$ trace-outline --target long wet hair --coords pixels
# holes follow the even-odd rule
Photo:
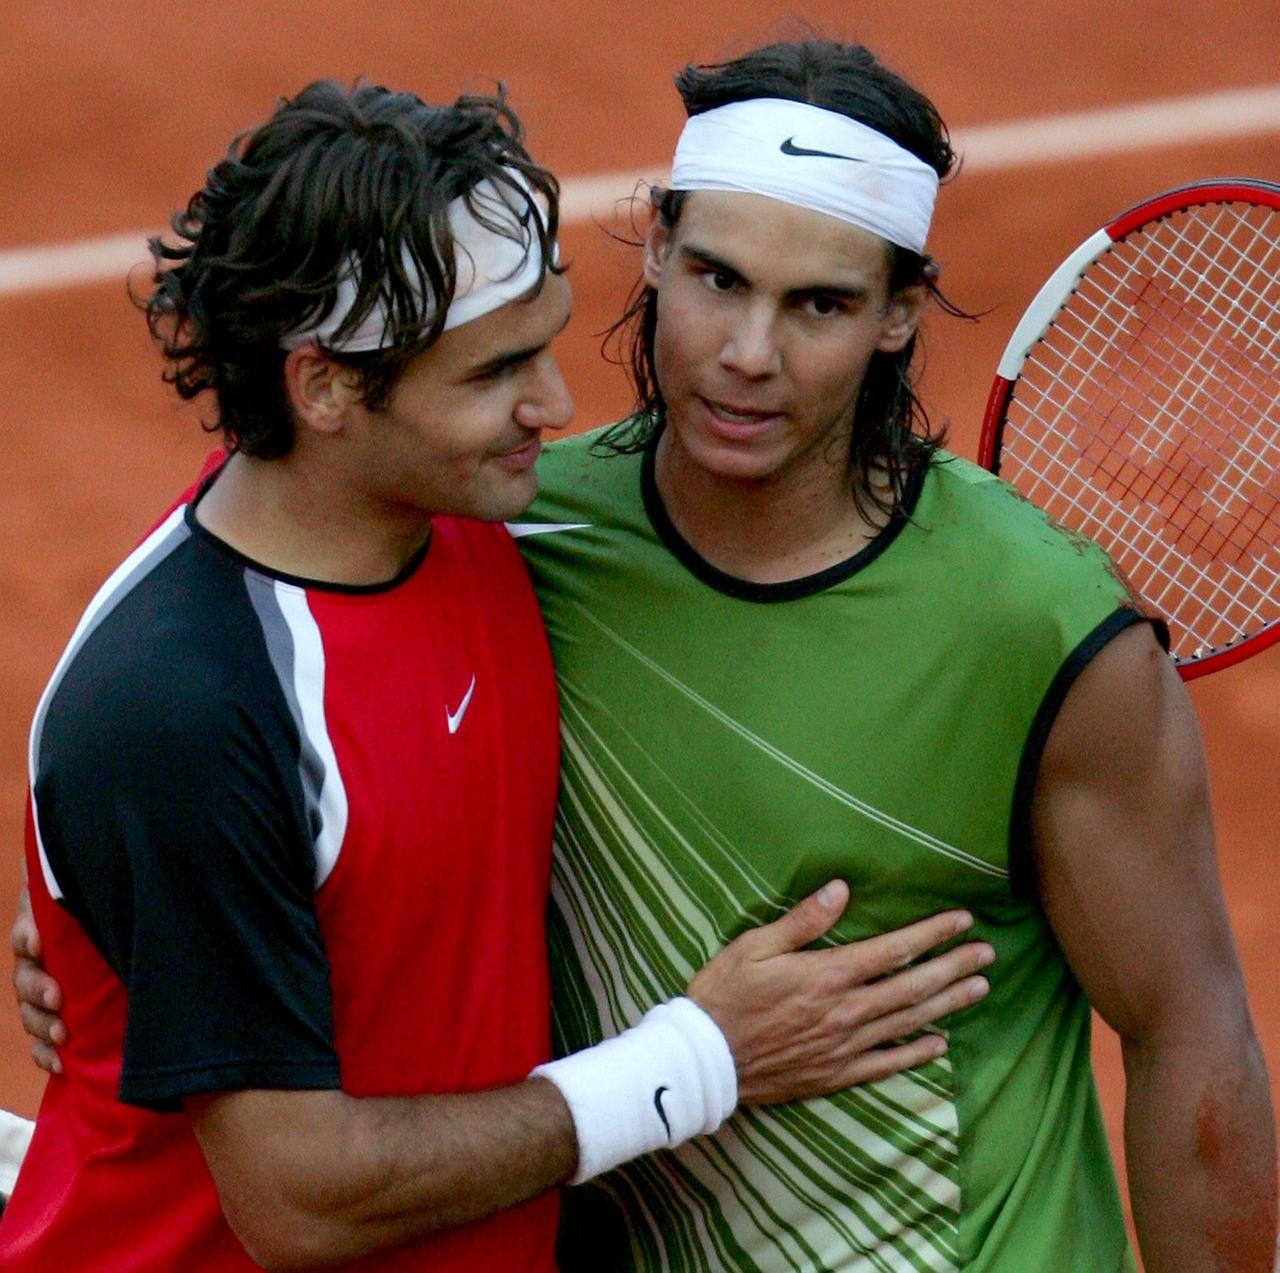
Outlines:
[[[882,133],[947,178],[957,163],[944,122],[926,97],[880,63],[870,51],[859,45],[809,39],[771,44],[724,63],[686,66],[674,79],[689,117],[735,102],[759,98],[782,98],[810,104],[845,115]],[[901,351],[873,353],[855,408],[848,459],[854,495],[864,512],[900,513],[912,478],[944,442],[945,428],[933,429],[915,390],[912,365],[919,337],[914,335]],[[606,343],[629,373],[635,393],[635,415],[605,433],[596,445],[611,453],[633,452],[646,448],[664,426],[665,406],[656,374],[654,352],[658,305],[656,291],[641,280],[634,288],[623,315],[606,333]],[[890,244],[889,293],[920,283],[948,314],[971,317],[943,297],[937,286],[937,266],[930,257]],[[651,192],[652,212],[673,232],[689,194],[655,186]],[[873,478],[888,479],[889,496],[879,495]]]
[[[334,361],[352,367],[365,405],[379,410],[407,363],[439,337],[458,276],[447,208],[460,196],[487,227],[510,236],[513,231],[470,201],[470,192],[485,179],[504,189],[513,207],[532,213],[528,194],[510,174],[519,172],[545,203],[547,214],[521,217],[539,242],[544,275],[551,269],[558,216],[558,186],[553,175],[533,162],[522,145],[522,127],[499,86],[497,96],[463,96],[448,106],[429,106],[413,95],[376,86],[315,82],[282,103],[264,124],[233,139],[225,158],[208,172],[205,184],[170,221],[172,236],[148,241],[155,265],[151,294],[136,299],[167,361],[164,377],[186,401],[212,390],[218,413],[205,427],[222,433],[227,447],[267,460],[287,454],[293,443],[293,424],[284,383],[282,337],[323,320],[334,308],[340,277],[353,269],[358,285],[354,306],[334,337],[337,344],[380,303],[387,309],[391,338],[386,348],[356,355],[324,350]]]

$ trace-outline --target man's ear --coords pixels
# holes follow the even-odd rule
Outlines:
[[[916,332],[927,296],[927,289],[923,283],[915,283],[899,289],[889,300],[876,349],[881,352],[894,353],[901,351]]]
[[[661,275],[671,240],[671,229],[655,210],[652,214],[644,242],[642,277],[648,287],[657,288],[661,280]]]
[[[284,363],[284,381],[290,404],[300,425],[322,433],[337,433],[345,422],[348,409],[360,401],[358,380],[351,369],[337,364],[323,354],[315,344],[305,344],[289,352]]]

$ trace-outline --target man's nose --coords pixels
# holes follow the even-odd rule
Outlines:
[[[574,406],[570,393],[555,359],[549,353],[541,356],[535,369],[536,376],[529,393],[516,408],[516,421],[525,428],[536,429],[547,428],[557,430],[567,427],[574,415]]]
[[[720,358],[721,365],[748,378],[761,378],[776,374],[781,369],[781,355],[777,341],[772,310],[762,306],[749,306],[737,315],[735,323],[722,348]]]

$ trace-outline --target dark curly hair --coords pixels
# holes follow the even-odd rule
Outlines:
[[[167,361],[164,378],[188,401],[211,389],[218,414],[206,427],[221,432],[228,447],[267,460],[289,453],[294,429],[283,380],[283,336],[326,317],[334,307],[339,278],[354,265],[358,288],[354,306],[336,334],[346,336],[379,302],[387,306],[392,338],[387,348],[360,354],[325,353],[356,372],[364,403],[378,410],[408,361],[439,337],[456,286],[456,266],[447,208],[457,197],[466,198],[474,215],[497,233],[512,233],[469,200],[471,191],[484,179],[508,190],[516,208],[528,210],[530,196],[511,175],[518,172],[547,204],[546,223],[537,215],[524,218],[537,234],[545,278],[558,223],[558,184],[550,172],[534,163],[522,145],[523,130],[499,85],[496,96],[463,96],[449,106],[429,106],[413,95],[376,86],[315,82],[281,104],[266,123],[234,138],[225,158],[208,172],[205,184],[169,222],[179,244],[153,237],[154,291],[137,301]]]
[[[946,178],[957,164],[945,125],[929,100],[878,61],[865,47],[814,38],[774,43],[720,64],[686,66],[674,79],[690,117],[735,102],[759,98],[782,98],[815,105],[847,116],[880,131]],[[926,464],[944,441],[946,429],[933,430],[915,391],[911,366],[918,339],[915,335],[900,352],[872,355],[855,410],[849,460],[855,498],[865,511],[868,504],[887,514],[901,510],[913,474]],[[653,362],[658,296],[641,281],[633,290],[622,317],[606,332],[606,348],[619,344],[622,354],[613,358],[627,368],[636,394],[635,415],[606,432],[597,444],[605,452],[622,453],[643,450],[663,427],[665,409]],[[921,283],[948,314],[971,317],[947,300],[937,288],[937,266],[930,257],[890,244],[890,292]],[[671,231],[689,194],[656,186],[650,191],[654,212]],[[870,479],[873,469],[886,471],[890,485],[889,498],[878,497]]]

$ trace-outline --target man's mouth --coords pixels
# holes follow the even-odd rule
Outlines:
[[[728,423],[751,424],[771,417],[775,413],[734,408],[719,403],[708,401],[707,405],[716,416]]]
[[[536,435],[519,447],[500,453],[495,457],[499,465],[512,471],[522,471],[532,466],[538,457],[541,449],[540,437]]]
[[[714,432],[732,440],[747,441],[762,433],[779,414],[776,410],[764,410],[754,409],[743,404],[728,404],[700,397],[711,428]]]

